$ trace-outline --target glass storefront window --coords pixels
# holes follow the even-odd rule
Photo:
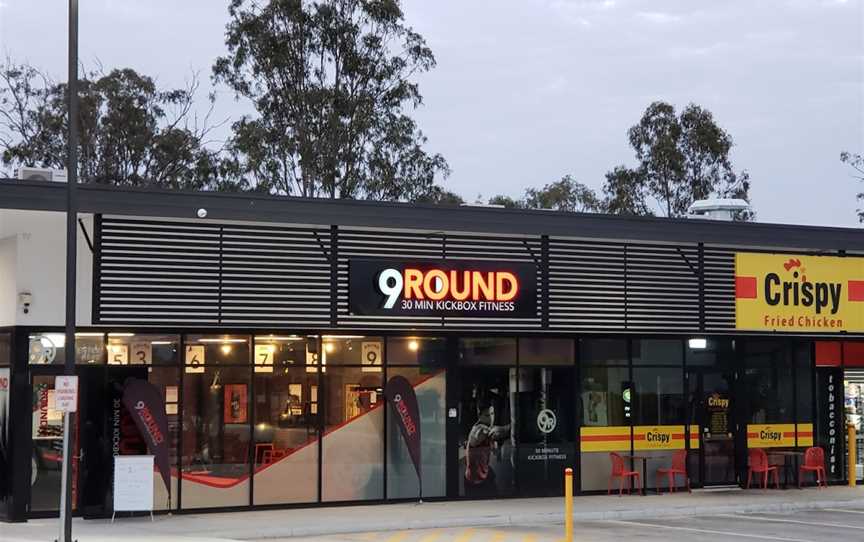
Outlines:
[[[63,457],[63,428],[62,413],[55,409],[54,390],[55,376],[34,375],[32,379],[32,436],[33,446],[30,477],[30,511],[57,511],[60,497],[61,468]],[[75,460],[73,466],[73,476],[77,477],[79,461]],[[73,510],[77,504],[77,499],[73,499]],[[72,492],[77,495],[77,485]],[[73,449],[77,449],[77,440]]]
[[[601,338],[597,339],[583,339],[579,341],[580,351],[580,357],[579,359],[581,364],[601,365],[627,365],[629,361],[628,352],[627,341],[623,339],[614,339]]]
[[[383,499],[384,404],[383,385],[383,372],[374,367],[360,366],[332,366],[328,364],[325,373],[322,366],[323,407],[324,423],[322,478],[322,501],[351,501]]]
[[[520,365],[572,365],[574,361],[574,352],[575,344],[573,339],[541,338],[520,338],[518,342],[519,354],[519,361]]]
[[[748,412],[749,424],[794,423],[793,377],[791,365],[787,357],[785,342],[764,340],[754,340],[743,343],[745,373],[744,374],[741,399],[749,404]]]
[[[11,333],[0,333],[0,367],[10,366],[11,362]]]
[[[276,354],[277,367],[269,374],[255,373],[254,444],[253,455],[255,463],[255,474],[253,504],[273,504],[315,502],[318,498],[318,450],[319,388],[317,371],[309,374],[302,366],[289,367],[284,364],[282,355],[292,353],[286,349],[289,343],[277,345],[287,350]],[[300,341],[295,352],[302,356],[305,349],[305,341]],[[256,350],[259,341],[256,336]]]
[[[630,388],[628,369],[624,367],[585,367],[582,371],[582,426],[622,426],[630,424],[630,420],[625,411],[624,392]]]
[[[797,423],[808,423],[812,424],[814,419],[813,406],[813,388],[815,380],[814,368],[811,359],[811,342],[801,342],[795,343],[794,350],[796,392],[796,413]]]
[[[374,372],[381,372],[383,365],[383,341],[382,337],[350,336],[333,336],[325,335],[322,339],[322,345],[323,351],[322,358],[324,366],[343,365],[350,365],[363,366],[365,371]]]
[[[155,335],[147,334],[139,335],[132,333],[108,333],[107,360],[108,365],[176,365],[179,358],[178,354],[180,339],[179,335]]]
[[[420,367],[388,368],[387,379],[397,375],[405,377],[414,387],[418,402],[420,422],[423,489],[423,497],[440,497],[446,495],[446,375],[443,369],[431,370]],[[392,409],[389,409],[387,419],[387,494],[389,499],[410,498],[417,498],[419,493],[417,474]]]
[[[389,337],[387,341],[387,364],[393,365],[443,366],[446,362],[446,340],[442,338],[430,337]]]
[[[585,491],[606,489],[611,465],[608,452],[629,453],[631,449],[632,384],[629,380],[629,371],[627,367],[602,366],[583,366],[581,372],[580,422],[581,426],[580,444],[581,486]]]
[[[278,374],[284,369],[295,367],[302,368],[308,366],[310,372],[317,372],[315,359],[310,352],[307,338],[293,335],[261,335],[254,338],[253,364],[255,373],[274,373]],[[317,339],[308,339],[313,341],[312,350],[317,349]]]
[[[734,358],[733,342],[731,339],[715,338],[705,338],[705,348],[694,348],[688,343],[685,349],[685,364],[689,367],[703,366],[719,368],[724,368],[729,366]]]
[[[639,425],[683,425],[685,421],[686,406],[685,401],[683,375],[682,370],[677,368],[655,368],[634,368],[633,372],[635,393],[633,398],[634,424]]]
[[[249,489],[248,485],[250,445],[250,368],[239,366],[218,366],[205,357],[206,365],[200,369],[186,364],[183,389],[182,472],[182,508],[200,508],[224,506],[239,506],[249,504]],[[218,349],[220,344],[201,343],[209,351]]]
[[[458,450],[459,495],[471,498],[505,496],[513,493],[515,486],[514,464],[516,399],[515,386],[515,368],[489,368],[462,369],[460,377],[458,418],[459,422]]]
[[[518,486],[521,494],[535,496],[560,496],[564,490],[562,472],[574,463],[574,406],[572,393],[574,374],[573,368],[520,368],[519,373],[517,405],[519,422],[516,441],[518,446],[517,462]]]
[[[29,337],[29,363],[33,365],[61,365],[65,363],[65,334],[61,332],[32,333]],[[105,334],[100,332],[77,332],[75,344],[76,356],[76,364],[104,364],[106,355],[105,342]]]
[[[466,365],[516,365],[516,340],[512,338],[488,338],[464,338],[459,340],[459,362]]]
[[[186,335],[185,340],[185,349],[183,359],[186,373],[204,372],[208,367],[216,365],[250,365],[250,341],[248,336],[242,335]]]
[[[633,365],[656,365],[681,366],[683,362],[683,341],[676,339],[637,339],[632,341],[632,347]]]

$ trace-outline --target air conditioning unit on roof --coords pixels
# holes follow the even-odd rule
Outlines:
[[[29,167],[22,167],[17,170],[17,179],[20,180],[38,181],[59,182],[67,182],[67,171],[63,169],[41,168]]]

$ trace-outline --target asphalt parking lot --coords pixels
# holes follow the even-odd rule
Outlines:
[[[728,542],[732,539],[795,542],[856,541],[864,540],[864,508],[834,509],[801,511],[785,514],[728,514],[700,517],[665,518],[653,520],[633,520],[582,522],[575,524],[575,541],[617,542],[628,540],[673,542],[671,541]],[[494,528],[463,528],[401,531],[381,533],[359,533],[309,538],[286,538],[280,542],[399,542],[557,542],[563,541],[563,525],[526,526]]]

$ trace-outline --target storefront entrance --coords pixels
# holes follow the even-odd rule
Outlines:
[[[702,369],[689,371],[689,387],[691,410],[691,422],[699,428],[699,448],[695,454],[691,453],[694,459],[690,464],[692,469],[698,471],[698,477],[703,487],[734,485],[738,483],[736,474],[738,471],[736,463],[738,440],[733,388],[734,382],[734,374],[731,370],[725,371]]]
[[[99,516],[107,513],[107,500],[110,495],[112,456],[122,453],[146,453],[146,448],[131,420],[126,420],[121,408],[122,384],[128,377],[147,378],[147,367],[79,367],[75,368],[79,379],[79,396],[78,411],[73,425],[72,490],[73,509],[76,515]],[[62,366],[39,367],[35,365],[32,369],[32,389],[31,433],[32,441],[30,511],[34,516],[57,513],[59,507],[63,447],[62,414],[54,408],[54,384],[56,376],[62,373]]]

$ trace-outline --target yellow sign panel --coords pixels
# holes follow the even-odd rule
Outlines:
[[[580,450],[583,452],[595,452],[630,451],[631,437],[631,428],[628,426],[612,426],[608,427],[582,427],[580,431]]]
[[[737,329],[752,330],[826,332],[864,332],[864,258],[750,253],[735,253],[735,297]]]
[[[795,447],[795,424],[747,424],[747,444],[748,448]]]
[[[674,426],[635,426],[633,439],[634,443],[634,450],[639,451],[662,450],[673,450],[684,449],[686,444],[685,438],[686,434],[684,426],[672,425]]]
[[[807,447],[812,447],[814,442],[813,435],[813,426],[812,422],[807,424],[797,424],[796,428],[798,439],[798,446]]]
[[[632,439],[634,450],[639,451],[664,450],[674,450],[685,449],[687,434],[684,425],[672,426],[634,426]],[[631,432],[629,426],[612,426],[610,427],[582,427],[580,437],[580,451],[585,452],[629,452],[631,443]],[[699,449],[699,428],[693,425],[690,430],[690,449]]]

